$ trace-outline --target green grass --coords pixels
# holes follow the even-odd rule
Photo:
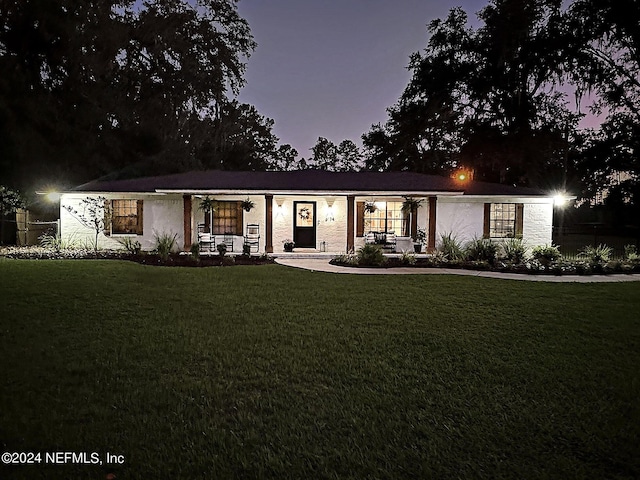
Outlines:
[[[333,275],[274,266],[194,269],[153,267],[118,261],[29,261],[0,259],[0,451],[64,451],[124,454],[124,465],[38,465],[0,466],[0,479],[102,478],[113,471],[118,479],[335,478],[640,478],[640,417],[638,367],[640,363],[640,283],[594,284],[553,284],[438,275],[392,276]]]

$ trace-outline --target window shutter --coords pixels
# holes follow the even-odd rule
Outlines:
[[[483,234],[483,238],[490,238],[490,226],[491,208],[491,204],[489,203],[485,203],[484,206],[484,211]]]
[[[242,236],[243,234],[243,223],[244,225],[243,217],[243,213],[244,211],[242,207],[242,202],[237,200],[236,205],[236,222],[235,235]]]
[[[139,235],[143,235],[143,200],[137,200],[137,217],[136,234]]]
[[[524,204],[520,203],[516,204],[515,235],[518,238],[522,238],[523,234],[523,222]]]
[[[113,212],[113,206],[112,201],[108,200],[104,200],[104,219],[103,224],[104,222],[104,227],[103,232],[105,236],[109,236],[111,229],[111,212]]]
[[[356,202],[356,209],[357,213],[356,218],[356,237],[364,237],[364,210],[365,202]]]

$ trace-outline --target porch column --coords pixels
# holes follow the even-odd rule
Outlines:
[[[184,251],[190,251],[192,244],[192,199],[191,195],[186,195],[186,193],[183,197],[183,206],[184,218],[183,222],[184,242]]]
[[[347,245],[346,252],[350,252],[354,251],[354,242],[355,208],[355,196],[349,195],[347,198]]]
[[[267,194],[265,196],[266,206],[265,217],[265,235],[266,239],[265,250],[266,253],[273,253],[273,224],[272,226],[273,218],[273,195]]]
[[[431,253],[435,251],[436,245],[436,203],[437,197],[432,196],[428,198],[429,210],[428,228],[427,253]]]

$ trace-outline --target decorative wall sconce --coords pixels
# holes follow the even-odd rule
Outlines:
[[[326,198],[327,206],[325,213],[325,222],[331,222],[335,221],[334,207],[333,206],[335,199],[331,198],[327,199]]]
[[[283,203],[284,205],[284,200],[282,199],[276,199],[276,218],[284,218],[284,208]]]
[[[331,222],[335,221],[334,211],[333,206],[328,206],[325,215],[325,221],[327,222]]]

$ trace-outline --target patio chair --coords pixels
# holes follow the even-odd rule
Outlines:
[[[376,240],[376,234],[373,232],[368,232],[364,237],[365,244],[373,244],[377,243]]]
[[[392,232],[387,232],[385,235],[384,247],[383,248],[388,250],[395,251],[396,245],[396,235],[394,231],[390,231]]]
[[[233,252],[234,240],[234,234],[226,231],[223,237],[223,242],[227,247],[227,252]]]
[[[215,247],[215,238],[209,233],[202,233],[198,232],[198,240],[200,247],[200,252],[212,252]]]
[[[249,247],[249,253],[257,253],[259,250],[259,241],[260,237],[258,224],[248,224],[246,228],[246,234],[244,237],[244,245]]]

